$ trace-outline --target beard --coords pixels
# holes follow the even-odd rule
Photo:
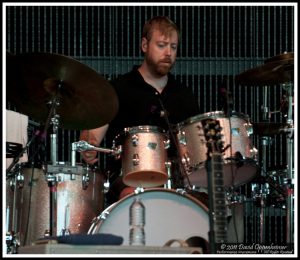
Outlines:
[[[173,67],[175,62],[172,62],[172,60],[168,58],[162,60],[156,61],[155,61],[150,57],[147,54],[145,58],[145,59],[148,65],[151,69],[154,72],[158,75],[160,76],[164,76],[168,74],[171,70]]]

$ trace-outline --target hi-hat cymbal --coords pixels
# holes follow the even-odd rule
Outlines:
[[[266,136],[271,136],[285,133],[284,129],[286,125],[281,123],[262,122],[258,122],[260,123],[252,123],[253,129],[253,133],[257,135]]]
[[[267,60],[264,64],[260,66],[246,71],[236,76],[236,80],[239,84],[247,86],[261,86],[281,84],[288,83],[292,83],[294,78],[294,60],[293,53],[287,53],[289,54],[284,54],[276,56]]]
[[[55,112],[59,115],[59,120],[60,126],[66,129],[75,129],[79,130],[96,128],[104,125],[110,122],[116,115],[118,108],[118,100],[114,88],[102,76],[92,69],[76,60],[59,54],[41,53],[26,53],[28,54],[12,55],[7,56],[7,98],[20,112],[30,116],[37,121],[45,122],[48,117],[50,109],[49,103],[54,97],[58,98],[59,104]]]

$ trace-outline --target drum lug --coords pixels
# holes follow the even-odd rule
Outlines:
[[[89,184],[90,178],[88,173],[86,173],[86,174],[82,176],[82,186],[83,190],[86,190],[87,189]]]
[[[100,214],[99,219],[104,220],[106,219],[109,214],[109,211],[105,210]]]
[[[166,161],[165,164],[167,170],[171,168],[171,164],[173,164],[169,161]]]
[[[177,188],[176,191],[178,193],[182,195],[183,195],[187,194],[186,190],[181,188]]]
[[[132,135],[132,138],[131,136],[133,146],[137,146],[138,144],[138,139],[139,141],[138,135],[134,135],[136,134]]]
[[[170,140],[169,139],[165,141],[163,141],[164,143],[164,148],[165,150],[169,149],[170,145]]]
[[[21,165],[18,165],[16,180],[17,186],[20,190],[21,187],[22,189],[24,185],[24,175],[21,173],[22,167]]]
[[[251,123],[245,123],[244,126],[246,130],[248,136],[252,135],[253,133],[253,127]]]
[[[138,154],[134,154],[133,157],[132,162],[133,160],[133,165],[135,166],[139,165],[140,159],[139,160],[139,155]]]
[[[10,179],[9,184],[10,190],[13,191],[15,190],[15,180],[14,179]]]
[[[134,192],[136,195],[139,194],[143,193],[145,191],[143,187],[136,187],[136,190],[135,188]]]
[[[250,153],[251,157],[256,159],[258,152],[258,151],[254,146],[251,150],[250,148]]]
[[[186,152],[183,156],[182,160],[182,164],[183,164],[186,170],[188,170],[188,169],[190,165],[190,158]]]
[[[187,145],[186,138],[186,133],[183,131],[179,131],[178,135],[179,143],[186,146]]]

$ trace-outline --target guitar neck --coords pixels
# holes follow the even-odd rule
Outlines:
[[[215,243],[223,243],[227,242],[227,227],[226,206],[225,193],[223,175],[223,165],[222,154],[218,152],[211,153],[211,188],[212,200],[213,208],[210,208],[214,214],[213,213],[214,218],[214,222],[213,226],[215,235]]]

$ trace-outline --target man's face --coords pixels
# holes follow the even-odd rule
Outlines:
[[[163,76],[167,74],[171,70],[175,63],[177,53],[178,43],[178,35],[175,30],[171,31],[168,35],[164,35],[158,30],[153,30],[151,41],[147,41],[144,37],[142,43],[142,49],[145,54],[145,60],[150,68],[159,76]]]

